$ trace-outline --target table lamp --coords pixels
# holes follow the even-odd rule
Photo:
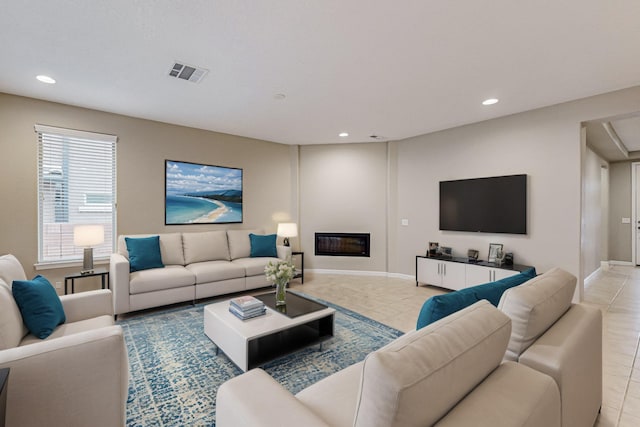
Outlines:
[[[298,235],[297,231],[297,227],[296,223],[278,223],[277,235],[284,237],[284,241],[283,242],[284,246],[290,246],[289,237],[295,237]]]
[[[104,225],[78,225],[74,227],[74,246],[84,247],[83,268],[82,266],[81,274],[88,274],[93,273],[93,246],[101,245],[104,241]]]

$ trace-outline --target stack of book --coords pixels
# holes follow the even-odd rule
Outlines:
[[[251,296],[241,296],[230,300],[229,311],[237,317],[244,320],[263,315],[266,313],[266,308],[264,303],[258,299]]]

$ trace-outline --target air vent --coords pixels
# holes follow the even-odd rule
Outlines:
[[[173,66],[169,72],[169,76],[174,77],[185,80],[190,82],[199,83],[204,77],[208,72],[208,70],[184,64],[179,62],[175,62]]]

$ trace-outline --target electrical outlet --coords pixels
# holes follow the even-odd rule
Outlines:
[[[56,281],[55,284],[56,289],[61,289],[62,287],[62,282],[60,281]]]

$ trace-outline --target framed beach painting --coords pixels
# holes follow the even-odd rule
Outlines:
[[[165,225],[201,224],[206,223],[243,223],[243,169],[169,160],[165,160]]]

